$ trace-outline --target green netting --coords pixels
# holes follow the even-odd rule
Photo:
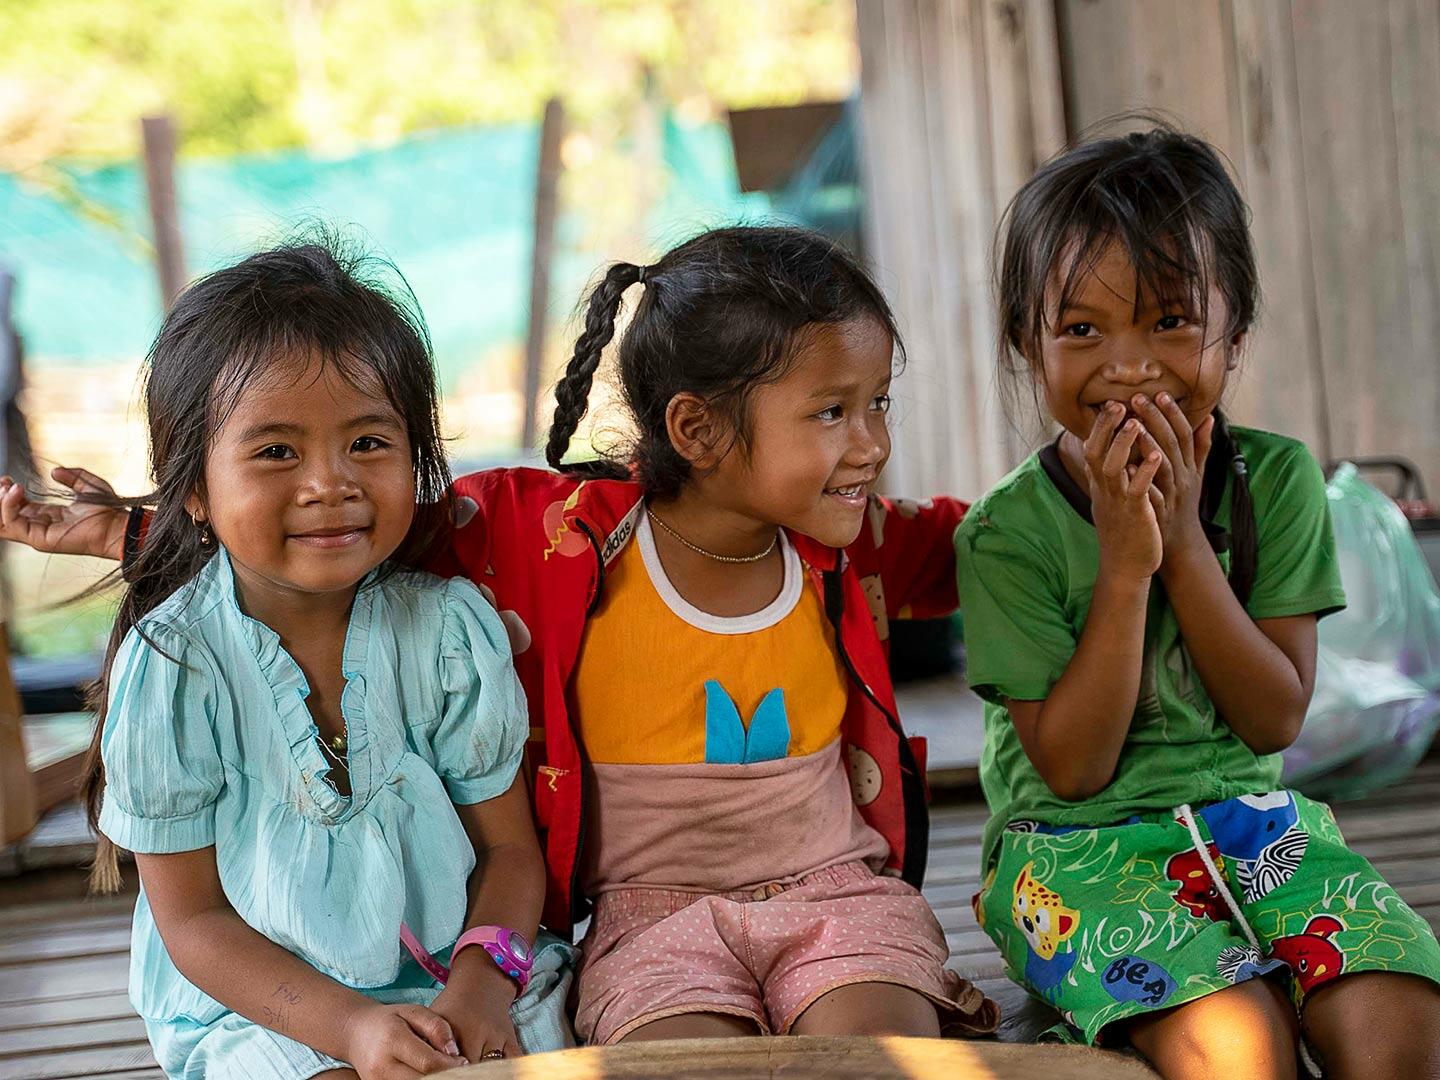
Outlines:
[[[176,179],[189,273],[197,274],[229,262],[306,218],[359,227],[404,272],[425,311],[445,385],[497,346],[523,339],[527,317],[537,125],[444,131],[334,161],[297,153],[180,162]],[[142,355],[161,318],[158,287],[147,239],[150,229],[142,169],[129,164],[97,168],[65,166],[61,184],[40,188],[0,173],[0,254],[19,279],[16,319],[32,364],[130,361]],[[663,244],[720,221],[767,216],[776,212],[766,195],[740,195],[727,129],[718,124],[692,126],[665,119],[662,142],[665,174],[647,232]],[[561,222],[552,287],[553,315],[569,312],[595,268],[611,254],[581,250],[573,240],[590,231],[572,216]]]

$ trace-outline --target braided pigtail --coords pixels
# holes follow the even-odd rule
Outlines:
[[[669,407],[679,394],[700,400],[714,419],[718,457],[733,448],[748,454],[751,423],[748,406],[751,391],[781,379],[806,342],[805,328],[861,321],[884,330],[893,342],[897,362],[904,357],[899,334],[883,295],[856,260],[825,236],[797,228],[777,226],[734,226],[701,232],[645,266],[622,262],[611,264],[587,297],[582,329],[567,368],[556,385],[553,421],[544,448],[549,467],[578,478],[633,479],[651,500],[676,497],[692,477],[692,462],[677,448],[669,429]],[[618,387],[630,424],[614,446],[597,448],[600,460],[566,462],[572,439],[591,405],[589,398],[602,355],[613,339]],[[645,290],[622,334],[616,332],[626,289],[638,282]]]
[[[546,460],[551,468],[573,474],[619,477],[628,475],[621,465],[604,460],[561,465],[577,427],[588,410],[588,396],[605,348],[613,338],[624,292],[629,286],[643,280],[644,268],[631,263],[621,262],[612,265],[592,292],[587,307],[584,330],[576,341],[572,357],[555,390],[556,405],[546,447]]]
[[[1232,543],[1229,581],[1232,591],[1243,607],[1248,601],[1256,578],[1258,558],[1258,536],[1252,495],[1249,484],[1247,463],[1234,440],[1227,421],[1218,409],[1213,413],[1217,438],[1212,452],[1219,451],[1225,455],[1232,478],[1230,529]]]

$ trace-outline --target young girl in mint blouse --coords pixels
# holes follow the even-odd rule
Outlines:
[[[1003,237],[999,319],[1011,368],[1044,404],[1060,433],[972,507],[956,536],[971,685],[988,701],[981,778],[993,814],[982,845],[986,877],[975,910],[1014,978],[1062,1011],[1062,1037],[1136,1046],[1164,1077],[1293,1077],[1307,1059],[1334,1077],[1440,1076],[1440,947],[1427,925],[1343,838],[1328,807],[1281,787],[1281,751],[1298,735],[1314,685],[1318,619],[1344,605],[1322,473],[1303,445],[1282,435],[1227,424],[1218,410],[1258,310],[1257,272],[1245,205],[1215,151],[1199,139],[1165,128],[1082,144],[1046,164],[1016,195]]]
[[[559,946],[536,961],[528,954],[542,904],[543,870],[523,779],[516,778],[528,725],[503,623],[471,583],[396,569],[417,511],[440,505],[449,481],[438,430],[433,366],[420,318],[361,275],[366,266],[320,244],[297,244],[258,255],[197,282],[177,301],[149,353],[144,390],[156,486],[145,548],[130,569],[102,680],[106,700],[84,789],[104,843],[97,866],[113,878],[115,847],[134,851],[142,883],[134,927],[130,994],[169,1077],[407,1077],[564,1043]]]

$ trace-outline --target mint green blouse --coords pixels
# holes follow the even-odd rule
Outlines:
[[[474,853],[452,804],[481,802],[505,793],[514,779],[528,732],[527,710],[501,620],[470,581],[409,572],[365,579],[356,594],[344,647],[342,709],[348,732],[351,796],[336,793],[305,702],[309,685],[275,632],[240,611],[229,557],[222,549],[197,576],[140,621],[148,642],[132,630],[115,656],[102,748],[107,780],[99,829],[120,847],[142,853],[172,853],[214,846],[222,887],[237,913],[251,926],[328,975],[361,991],[381,991],[397,980],[406,961],[398,934],[404,921],[433,954],[451,947],[463,926]],[[209,1023],[227,1010],[186,980],[171,963],[142,892],[133,927],[130,997],[147,1021]]]

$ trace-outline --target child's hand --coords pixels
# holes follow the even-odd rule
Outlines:
[[[6,476],[0,478],[0,539],[16,541],[43,552],[92,556],[117,560],[122,557],[127,510],[80,501],[60,504],[44,504],[31,501],[23,486]],[[113,489],[106,481],[83,469],[57,468],[51,474],[54,480],[80,496],[91,494],[113,496]]]
[[[1162,537],[1165,563],[1182,554],[1211,550],[1200,520],[1199,510],[1205,466],[1213,437],[1214,417],[1209,415],[1193,430],[1181,408],[1167,393],[1154,400],[1139,394],[1131,402],[1146,428],[1141,441],[1142,449],[1148,453],[1162,452],[1163,459],[1154,483],[1164,502],[1156,508]]]
[[[360,1010],[352,1016],[346,1040],[346,1058],[363,1080],[397,1080],[444,1071],[469,1064],[460,1054],[450,1026],[443,1017],[420,1005],[375,1005]]]
[[[516,985],[486,956],[480,956],[480,949],[472,959],[483,961],[483,966],[477,964],[452,971],[451,980],[432,1003],[432,1010],[447,1021],[455,1034],[462,1054],[472,1062],[484,1061],[487,1052],[500,1051],[507,1059],[520,1056],[524,1053],[519,1044],[508,1012],[516,997]]]
[[[1125,411],[1122,405],[1112,402],[1103,410],[1084,446],[1084,458],[1101,554],[1101,570],[1134,578],[1147,579],[1159,569],[1164,551],[1162,534],[1157,516],[1163,501],[1153,482],[1164,461],[1164,454],[1154,449],[1135,466],[1128,463],[1142,432],[1142,425],[1133,419],[1121,425]]]

